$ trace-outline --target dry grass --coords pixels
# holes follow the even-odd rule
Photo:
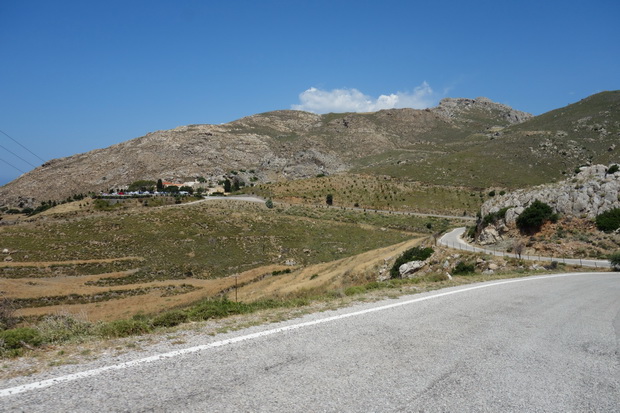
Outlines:
[[[384,268],[406,249],[419,245],[422,239],[417,238],[402,243],[370,251],[354,256],[330,262],[308,266],[291,273],[270,277],[240,288],[237,294],[240,300],[249,302],[264,298],[279,297],[284,298],[302,296],[309,294],[315,294],[345,288],[349,286],[362,284],[376,280],[380,270]],[[234,292],[230,292],[228,297],[234,299]]]

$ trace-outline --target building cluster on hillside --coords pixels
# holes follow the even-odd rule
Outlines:
[[[128,189],[131,185],[116,189],[112,189],[107,192],[101,192],[98,196],[105,197],[143,197],[168,196],[172,194],[186,196],[196,193],[203,195],[210,195],[220,193],[224,193],[224,187],[219,185],[213,186],[200,181],[174,182],[163,181],[159,190],[154,187],[150,189],[142,188],[142,190],[130,190]],[[172,186],[176,190],[166,190],[166,188],[171,188]]]

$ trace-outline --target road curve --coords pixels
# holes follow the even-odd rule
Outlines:
[[[496,256],[517,258],[516,254],[509,253],[502,251],[498,251],[476,247],[464,241],[461,237],[467,229],[463,227],[459,227],[443,235],[439,240],[440,244],[456,249],[475,252],[479,252]],[[525,260],[536,261],[555,261],[567,264],[581,266],[599,268],[611,268],[611,263],[607,260],[601,260],[577,259],[562,257],[549,257],[538,255],[530,255],[524,254],[520,257]]]
[[[262,411],[266,412],[349,411],[502,412],[543,411],[580,411],[615,412],[620,404],[620,272],[566,274],[513,279],[452,288],[308,316],[275,325],[260,326],[215,337],[196,335],[201,344],[163,355],[125,356],[125,362],[104,366],[95,361],[92,366],[63,366],[54,374],[6,380],[0,387],[0,411],[118,411],[193,412]]]

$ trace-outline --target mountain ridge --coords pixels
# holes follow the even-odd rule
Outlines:
[[[221,125],[187,125],[168,130],[158,131],[104,148],[49,161],[0,188],[0,205],[33,205],[42,200],[62,199],[77,193],[95,192],[124,186],[136,180],[149,179],[180,180],[200,176],[215,180],[235,170],[253,170],[252,179],[257,182],[273,182],[284,179],[297,179],[351,171],[394,176],[404,175],[411,179],[448,185],[460,183],[447,178],[452,167],[446,167],[473,150],[478,154],[469,159],[479,159],[481,148],[495,145],[498,141],[523,131],[514,128],[525,125],[542,116],[536,117],[484,98],[445,98],[437,107],[423,110],[409,109],[389,109],[368,113],[333,113],[322,115],[301,111],[285,110],[256,114]],[[460,182],[479,185],[498,184],[491,181],[467,179],[467,170]],[[613,133],[620,128],[615,122],[605,133]],[[501,184],[508,186],[514,183],[506,178]],[[467,169],[468,158],[461,161]]]

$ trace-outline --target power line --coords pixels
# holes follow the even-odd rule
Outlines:
[[[23,148],[33,155],[39,159],[43,162],[45,162],[45,160],[40,157],[27,148],[19,142],[3,131],[1,129],[0,132],[16,143]]]
[[[21,157],[5,147],[1,145],[0,144],[0,148],[4,149],[5,150],[18,158],[24,162],[28,164],[34,168],[36,168],[36,166]]]
[[[10,163],[1,158],[0,157],[0,161],[4,162],[5,163],[22,173],[26,173],[20,169],[16,167]]]

